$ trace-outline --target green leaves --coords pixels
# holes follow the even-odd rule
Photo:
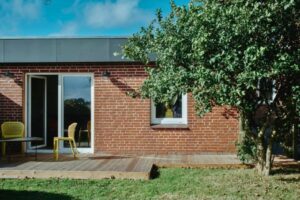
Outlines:
[[[258,1],[254,0],[233,0],[229,1],[209,0],[200,1],[194,0],[186,7],[178,7],[171,1],[172,10],[170,15],[163,19],[161,11],[157,11],[157,19],[146,28],[142,28],[140,32],[134,35],[123,48],[124,55],[129,58],[147,63],[151,60],[149,56],[155,54],[157,66],[148,70],[149,76],[141,88],[143,98],[152,98],[156,102],[170,102],[176,95],[189,92],[193,94],[199,114],[203,114],[210,111],[213,105],[230,105],[236,107],[242,112],[254,112],[261,101],[257,95],[258,83],[261,78],[276,80],[277,87],[290,88],[299,83],[292,80],[297,80],[299,72],[299,5],[299,1],[285,0]],[[283,98],[279,101],[285,101],[283,95],[277,95]],[[287,76],[290,81],[286,83]]]

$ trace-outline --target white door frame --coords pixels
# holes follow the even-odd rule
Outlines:
[[[62,128],[63,122],[63,77],[66,76],[87,76],[91,77],[91,129],[90,148],[78,148],[79,153],[94,153],[94,98],[94,74],[92,73],[26,73],[25,78],[25,127],[26,127],[28,127],[30,121],[29,120],[29,105],[30,101],[29,97],[29,86],[28,88],[30,77],[32,76],[53,75],[57,75],[58,77],[58,131],[58,137],[64,136],[63,135],[63,126]],[[59,145],[60,147],[60,152],[63,153],[69,153],[71,152],[70,148],[64,148],[63,145]],[[51,153],[54,151],[51,149],[39,149],[38,152],[41,153]],[[27,147],[25,152],[34,152],[34,150]],[[27,128],[25,130],[25,135],[29,137]]]
[[[42,76],[38,76],[34,75],[36,76],[29,76],[29,86],[28,90],[29,94],[28,105],[28,115],[26,116],[30,116],[28,118],[28,136],[31,137],[32,137],[31,128],[32,130],[31,123],[31,114],[32,106],[31,102],[32,90],[32,78],[44,80],[45,81],[44,90],[44,143],[40,145],[34,146],[34,148],[33,147],[31,142],[29,143],[28,144],[28,148],[31,149],[46,147],[47,143],[47,78]]]

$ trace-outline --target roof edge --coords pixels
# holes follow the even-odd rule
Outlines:
[[[5,40],[18,39],[22,40],[31,39],[127,39],[133,36],[41,36],[43,37],[37,36],[27,36],[23,37],[15,36],[7,36],[9,37],[3,36],[5,37],[0,36],[0,40]]]

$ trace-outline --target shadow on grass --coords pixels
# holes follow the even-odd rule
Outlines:
[[[291,161],[281,161],[274,164],[272,172],[273,175],[281,175],[296,174],[300,174],[300,164],[299,162]]]
[[[287,177],[283,178],[284,177],[278,179],[278,180],[288,183],[300,183],[300,177]]]
[[[296,174],[300,174],[300,166],[296,167],[292,166],[294,167],[285,167],[275,168],[272,170],[272,174],[275,175],[281,175]]]
[[[31,191],[24,191],[8,190],[4,190],[0,189],[0,199],[4,199],[23,200],[55,200],[61,199],[68,200],[74,199],[72,197],[64,194],[56,194],[47,192]]]
[[[160,174],[159,169],[156,165],[153,165],[150,175],[150,179],[154,179],[159,178]]]

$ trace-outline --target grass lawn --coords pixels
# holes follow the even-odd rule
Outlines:
[[[182,199],[186,200],[191,199],[269,199],[288,199],[286,200],[300,199],[300,173],[287,174],[279,173],[270,177],[260,177],[251,169],[177,169],[160,169],[158,177],[149,181],[115,180],[106,179],[104,180],[66,180],[62,179],[38,180],[33,179],[19,180],[0,180],[0,200],[25,199],[31,200],[44,199],[118,199],[123,200],[128,199],[135,199],[139,200],[146,199]]]

